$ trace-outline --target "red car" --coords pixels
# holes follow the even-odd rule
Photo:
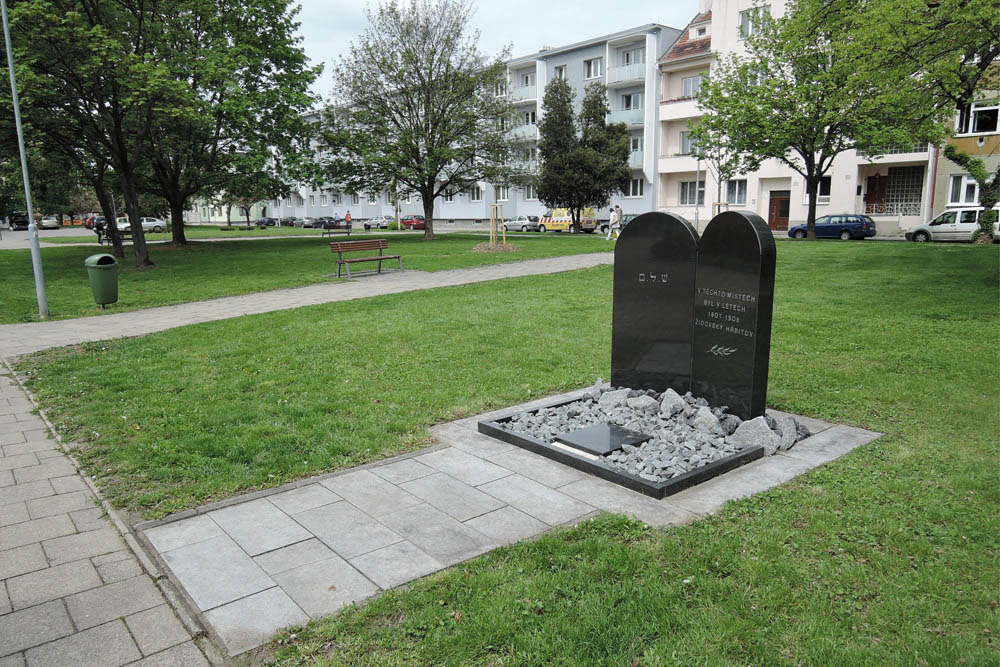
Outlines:
[[[401,218],[401,225],[407,229],[426,229],[426,222],[424,216],[420,215],[408,215]]]

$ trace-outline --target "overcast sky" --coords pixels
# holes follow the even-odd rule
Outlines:
[[[480,51],[490,55],[496,54],[506,45],[512,45],[511,56],[518,57],[537,52],[543,45],[556,47],[650,23],[659,23],[681,29],[693,18],[698,8],[698,0],[662,0],[655,2],[644,0],[614,6],[609,0],[478,0],[471,27],[480,31]],[[299,18],[304,50],[311,61],[325,63],[324,72],[313,91],[326,99],[329,95],[331,84],[329,73],[331,63],[347,53],[349,42],[355,41],[367,26],[364,0],[299,0],[302,6]]]

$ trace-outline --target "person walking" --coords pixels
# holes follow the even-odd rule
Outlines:
[[[351,228],[351,220],[352,222],[351,214],[349,210],[348,209],[345,215],[344,222],[345,226],[349,229]]]
[[[616,205],[610,209],[610,217],[608,231],[606,239],[607,240],[617,239],[621,225],[622,215],[620,207]]]

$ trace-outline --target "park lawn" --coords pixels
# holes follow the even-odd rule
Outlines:
[[[221,230],[222,225],[197,225],[185,226],[185,235],[188,240],[213,239],[230,239],[235,237],[276,238],[294,236],[321,236],[323,229],[318,229],[295,227],[266,227],[260,228],[252,226],[248,228],[243,224],[236,222],[233,230]],[[77,243],[91,243],[96,247],[96,236],[60,236],[58,232],[53,232],[46,230],[40,233],[40,239],[45,242],[62,244]],[[159,233],[146,232],[146,241],[171,241],[172,237],[169,232]],[[357,233],[364,233],[363,227],[359,226]]]
[[[840,665],[997,664],[1000,516],[997,332],[1000,254],[992,247],[804,242],[779,245],[770,378],[769,406],[884,432],[884,437],[774,490],[729,504],[715,516],[659,532],[612,516],[504,548],[279,637],[278,664],[409,665],[500,665],[835,664]],[[318,306],[34,355],[18,365],[64,435],[83,442],[83,463],[115,503],[154,516],[198,502],[422,446],[428,424],[587,384],[608,371],[611,267]],[[332,329],[349,333],[341,340],[325,334]]]
[[[184,247],[153,245],[149,250],[156,267],[148,270],[135,269],[133,256],[120,261],[119,302],[103,310],[93,302],[83,259],[102,250],[87,247],[43,248],[42,257],[51,319],[61,319],[105,314],[333,281],[336,273],[336,259],[325,238],[285,238],[269,241],[194,242]],[[454,233],[442,234],[434,242],[423,242],[421,232],[389,234],[389,253],[402,255],[404,268],[427,271],[463,268],[545,257],[611,250],[598,235],[538,234],[517,236],[513,243],[521,248],[520,252],[472,253],[472,248],[487,239],[483,235]],[[5,276],[5,289],[0,292],[0,324],[37,320],[37,308],[29,250],[0,251],[0,275]],[[375,234],[350,236],[369,239]],[[349,240],[338,235],[333,241]]]

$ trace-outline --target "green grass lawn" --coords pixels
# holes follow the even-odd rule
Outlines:
[[[87,247],[43,248],[42,255],[51,318],[61,319],[135,310],[198,300],[320,283],[336,280],[336,256],[330,252],[328,237],[320,238],[318,229],[314,238],[286,238],[266,241],[195,242],[181,249],[164,245],[151,246],[150,252],[156,268],[138,271],[131,256],[120,261],[119,301],[105,310],[94,304],[83,263],[86,256],[107,250]],[[427,271],[461,268],[544,257],[611,250],[598,235],[539,234],[516,235],[513,242],[522,249],[514,253],[472,253],[471,249],[486,239],[483,235],[448,233],[429,243],[422,240],[421,232],[355,235],[350,238],[388,238],[390,253],[402,255],[405,268]],[[0,323],[31,321],[38,319],[29,250],[0,250],[0,275],[5,276],[5,289],[0,292]],[[343,236],[335,236],[334,241],[348,240]]]
[[[1000,591],[1000,409],[996,336],[1000,322],[1000,253],[992,247],[805,242],[779,245],[769,397],[771,407],[882,431],[883,438],[769,492],[729,504],[715,517],[659,532],[613,516],[504,548],[282,637],[278,657],[280,664],[409,665],[670,665],[674,664],[973,665],[1000,663],[996,600]],[[428,424],[587,384],[609,371],[611,268],[603,268],[320,306],[168,331],[150,336],[40,354],[19,363],[49,414],[68,437],[84,442],[81,460],[115,504],[153,516],[227,495],[420,447]]]
[[[291,227],[270,227],[260,228],[252,226],[248,228],[238,222],[234,224],[235,229],[226,231],[220,229],[223,225],[208,225],[186,226],[185,231],[186,238],[190,240],[209,239],[223,239],[237,237],[277,237],[300,236],[320,236],[323,230],[318,229]],[[91,243],[96,247],[96,236],[92,233],[88,236],[77,236],[61,235],[57,232],[46,230],[40,232],[40,239],[45,242],[62,244],[71,243]],[[169,241],[173,238],[170,233],[155,233],[147,232],[146,237],[147,241]],[[359,227],[359,233],[363,233],[363,227]]]

